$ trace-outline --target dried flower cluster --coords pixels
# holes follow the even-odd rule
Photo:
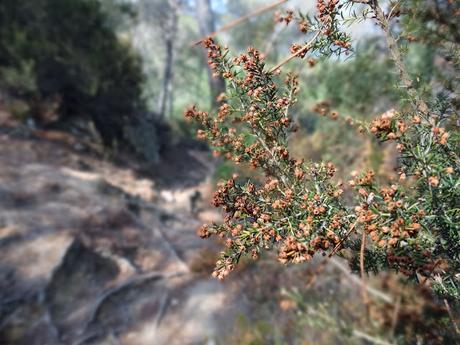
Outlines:
[[[214,276],[222,279],[233,269],[244,254],[257,258],[263,249],[277,248],[279,260],[284,263],[308,261],[317,253],[339,254],[349,259],[352,266],[363,252],[358,249],[361,235],[370,238],[364,251],[366,270],[388,269],[397,270],[414,279],[430,280],[435,290],[441,294],[459,299],[458,283],[460,268],[460,209],[460,182],[459,135],[448,128],[452,125],[448,108],[434,103],[422,110],[419,99],[413,99],[413,112],[391,110],[374,119],[368,126],[368,132],[381,140],[395,140],[400,156],[400,181],[381,187],[372,171],[354,175],[348,184],[356,193],[357,205],[346,205],[342,199],[343,185],[332,180],[336,169],[332,163],[302,162],[291,157],[287,147],[288,133],[296,129],[289,117],[289,109],[296,101],[298,82],[294,75],[288,74],[283,84],[279,82],[275,72],[266,71],[263,54],[252,47],[244,54],[231,59],[228,49],[221,47],[210,38],[203,42],[208,51],[209,64],[215,74],[225,79],[228,87],[225,101],[214,115],[190,107],[184,115],[200,123],[201,127],[197,135],[211,144],[217,155],[221,155],[237,164],[244,163],[264,172],[266,181],[257,185],[249,181],[240,181],[237,176],[219,185],[212,202],[226,212],[225,223],[205,225],[199,229],[199,235],[205,238],[215,234],[224,240],[226,248],[217,264]],[[339,52],[349,48],[349,38],[338,30],[341,6],[350,1],[329,0],[317,0],[318,15],[313,19],[289,12],[277,20],[287,23],[297,21],[302,32],[319,32],[311,47],[319,52]],[[337,120],[338,113],[330,110],[330,104],[317,104],[317,112]],[[372,1],[375,18],[381,18],[377,2]],[[292,45],[292,53],[300,52],[301,46]],[[308,54],[306,49],[299,57]]]
[[[278,86],[272,73],[265,72],[263,58],[257,50],[250,48],[247,53],[230,60],[226,51],[209,39],[204,42],[208,50],[209,62],[214,71],[226,79],[231,90],[225,104],[221,105],[216,116],[189,107],[184,116],[198,120],[203,128],[198,131],[198,137],[209,141],[218,153],[237,163],[247,163],[254,168],[262,168],[266,177],[265,184],[257,186],[250,182],[240,184],[236,176],[220,185],[213,198],[214,206],[223,208],[227,215],[224,224],[205,225],[199,229],[200,236],[207,237],[211,234],[216,234],[225,240],[227,251],[219,261],[215,273],[219,278],[225,277],[243,254],[249,253],[256,259],[261,249],[271,249],[276,245],[279,249],[279,259],[283,262],[299,262],[310,259],[318,251],[328,251],[336,246],[349,225],[344,208],[338,201],[343,189],[330,181],[336,171],[332,163],[308,164],[290,157],[287,147],[287,136],[289,131],[295,129],[288,116],[288,109],[294,103],[298,87],[297,77],[288,74],[283,87]]]
[[[307,35],[313,34],[313,40],[303,44],[293,43],[290,49],[291,53],[302,59],[309,53],[316,52],[325,55],[335,54],[339,55],[343,53],[348,54],[351,49],[351,40],[350,36],[340,29],[338,18],[341,14],[340,10],[343,5],[339,4],[339,0],[318,0],[316,8],[317,10],[317,15],[313,17],[299,13],[295,14],[293,10],[287,10],[284,16],[279,12],[275,13],[275,21],[288,25],[292,22],[296,23],[300,32]],[[309,66],[314,66],[316,61],[312,57],[308,61]]]

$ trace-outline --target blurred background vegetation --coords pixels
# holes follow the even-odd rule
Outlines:
[[[195,132],[191,125],[182,123],[183,108],[193,103],[208,109],[215,103],[214,99],[223,89],[223,85],[210,76],[202,50],[192,43],[228,22],[265,5],[264,1],[152,0],[49,0],[25,1],[4,0],[0,6],[0,86],[2,95],[14,115],[23,120],[32,120],[35,126],[78,128],[90,136],[98,138],[107,148],[133,150],[149,161],[157,163],[163,146],[169,141],[167,127],[174,128],[176,135],[190,136]],[[319,102],[327,102],[332,109],[348,116],[364,120],[390,107],[398,97],[393,87],[397,81],[385,54],[384,44],[377,29],[368,23],[350,26],[350,31],[356,35],[356,54],[336,61],[318,59],[313,67],[307,63],[293,64],[292,69],[300,74],[302,79],[302,93],[294,115],[302,127],[305,153],[309,158],[347,161],[346,166],[351,166],[346,158],[354,153],[337,151],[341,143],[346,147],[359,145],[356,136],[350,131],[344,134],[340,127],[313,114],[311,109]],[[266,53],[268,63],[273,64],[288,53],[289,42],[302,39],[294,28],[277,25],[273,19],[273,10],[250,19],[219,35],[219,39],[236,53],[254,45]],[[407,57],[411,69],[421,84],[430,82],[435,72],[435,51],[438,47],[421,42],[410,45]],[[312,4],[293,1],[288,5],[294,8],[300,5],[312,10]],[[419,32],[426,26],[411,20],[412,31]]]
[[[210,75],[202,49],[192,43],[227,23],[267,4],[260,0],[1,0],[0,5],[0,100],[15,119],[33,128],[66,130],[98,144],[111,154],[130,153],[147,165],[161,164],[169,147],[180,141],[192,139],[195,133],[194,125],[183,121],[184,107],[195,103],[202,109],[212,109],[218,96],[225,86]],[[369,23],[358,23],[347,28],[355,37],[354,54],[339,58],[325,59],[318,56],[312,61],[293,61],[288,68],[300,74],[302,87],[298,102],[292,114],[300,128],[290,141],[294,156],[317,160],[333,161],[339,169],[339,176],[344,179],[354,170],[372,167],[382,178],[391,178],[394,174],[396,151],[391,145],[383,145],[359,134],[356,128],[346,123],[367,121],[398,104],[401,96],[394,87],[398,82],[387,55],[383,38],[378,29]],[[447,1],[407,0],[399,7],[403,15],[395,30],[402,32],[408,66],[422,91],[451,99],[458,108],[458,80],[454,77],[458,67],[459,23],[448,11]],[[297,316],[287,317],[281,327],[273,326],[273,320],[256,322],[250,328],[244,318],[229,344],[254,344],[285,343],[287,333],[290,339],[287,343],[300,344],[305,337],[312,341],[312,335],[301,334],[311,309],[307,305],[318,302],[306,293],[310,290],[295,285],[296,278],[309,276],[295,271],[286,283],[280,284],[269,277],[260,278],[253,290],[261,312],[255,316],[271,314],[279,305],[267,303],[273,296],[268,289],[273,287],[276,297],[284,301],[284,310],[294,310]],[[274,22],[273,10],[256,17],[252,17],[217,36],[220,43],[228,45],[235,55],[252,45],[267,53],[267,65],[274,65],[289,53],[290,43],[303,41],[297,29]],[[347,331],[346,327],[336,322],[345,311],[338,304],[338,296],[331,295],[327,302],[334,306],[334,321],[327,314],[321,324],[326,334],[314,333],[324,343],[357,343],[339,341],[336,335]],[[425,305],[414,309],[412,322],[407,328],[390,325],[390,332],[404,334],[421,330],[423,322],[450,322],[432,315],[420,297],[413,305]],[[213,180],[230,176],[236,170],[245,176],[252,176],[253,171],[219,161]],[[314,2],[292,0],[285,7],[301,7],[303,12],[314,9]],[[404,290],[392,277],[377,282],[386,289],[392,288]],[[338,114],[337,120],[318,114],[318,104]],[[354,315],[355,310],[348,313],[347,320],[366,322]],[[297,291],[287,300],[285,288],[293,289]],[[279,269],[271,266],[267,269],[277,277]],[[351,295],[340,296],[341,303],[356,296]],[[388,322],[386,313],[381,312],[382,324]],[[408,343],[418,343],[417,339],[407,336]],[[315,313],[322,313],[324,306],[315,307]],[[434,334],[432,339],[439,339],[439,334]]]

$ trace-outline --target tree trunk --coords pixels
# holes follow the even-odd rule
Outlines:
[[[213,12],[211,6],[210,0],[196,0],[196,15],[198,22],[201,36],[204,37],[215,31],[215,17]],[[219,77],[213,77],[211,69],[207,67],[208,78],[209,85],[211,98],[211,106],[214,108],[219,105],[217,98],[221,93],[225,91],[225,82],[223,78]],[[207,65],[207,57],[206,52],[203,52],[203,57],[206,67]]]
[[[172,111],[172,102],[173,104],[172,94],[174,74],[173,67],[175,51],[174,46],[175,41],[178,28],[178,0],[169,0],[168,3],[169,7],[166,22],[163,30],[163,34],[165,46],[165,59],[163,71],[163,76],[161,92],[159,100],[159,114],[163,117],[169,116]]]

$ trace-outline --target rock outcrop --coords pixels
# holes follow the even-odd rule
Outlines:
[[[8,345],[97,345],[110,344],[143,345],[182,344],[213,344],[216,336],[231,328],[234,316],[243,310],[244,306],[236,302],[236,284],[222,284],[210,278],[211,263],[214,259],[215,245],[210,241],[203,241],[195,235],[195,230],[200,223],[199,217],[216,219],[220,215],[205,210],[201,213],[191,209],[188,199],[199,187],[205,198],[206,183],[189,186],[181,191],[171,190],[158,191],[153,180],[139,177],[133,169],[118,167],[91,153],[82,153],[58,143],[41,138],[16,136],[4,131],[0,138],[0,343]],[[203,155],[207,153],[195,151],[190,156]],[[208,167],[198,162],[204,171]]]

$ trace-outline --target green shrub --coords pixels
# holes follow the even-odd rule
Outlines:
[[[359,129],[381,140],[394,142],[399,154],[399,181],[383,184],[377,180],[374,171],[364,171],[353,176],[348,185],[357,197],[355,205],[349,205],[343,197],[345,185],[334,180],[336,169],[331,162],[306,162],[292,158],[287,145],[289,135],[295,128],[289,116],[290,108],[296,101],[298,83],[296,75],[288,74],[283,84],[277,77],[284,62],[314,52],[327,55],[348,53],[351,48],[350,37],[340,30],[345,9],[355,6],[355,1],[317,0],[318,13],[314,18],[289,12],[279,20],[289,23],[296,20],[310,38],[304,46],[293,44],[291,57],[272,69],[266,69],[263,55],[253,47],[246,53],[232,59],[228,48],[223,49],[211,39],[205,41],[211,68],[228,81],[227,102],[221,106],[216,117],[191,106],[184,115],[202,124],[197,137],[209,141],[218,153],[237,164],[246,163],[261,171],[267,177],[263,183],[242,182],[235,176],[219,185],[213,199],[214,206],[223,208],[227,215],[223,224],[204,225],[198,232],[203,238],[216,235],[224,239],[226,248],[217,263],[214,275],[222,279],[234,269],[241,257],[248,255],[257,258],[262,250],[277,248],[279,261],[297,263],[311,260],[316,253],[328,256],[338,255],[348,260],[354,271],[396,271],[423,285],[427,282],[440,297],[459,303],[460,241],[460,212],[457,204],[460,199],[460,182],[459,135],[455,128],[455,107],[448,99],[431,97],[416,88],[421,84],[413,82],[389,25],[389,20],[376,0],[363,1],[362,16],[373,17],[384,32],[388,46],[388,53],[396,68],[402,94],[400,110],[390,109],[367,124],[362,123]]]
[[[144,145],[137,147],[137,137],[132,135],[134,127],[137,134],[144,128],[142,124],[145,111],[144,103],[141,98],[143,77],[139,58],[128,45],[120,41],[108,15],[103,10],[99,0],[5,0],[0,3],[0,87],[13,97],[22,99],[30,105],[30,114],[39,123],[64,122],[74,117],[86,117],[92,121],[107,146],[120,146],[127,144],[143,152]],[[157,154],[148,149],[144,156],[155,161]],[[56,107],[51,117],[47,106],[51,101]],[[148,126],[149,133],[143,133],[143,137],[150,135],[155,136],[155,128]]]

